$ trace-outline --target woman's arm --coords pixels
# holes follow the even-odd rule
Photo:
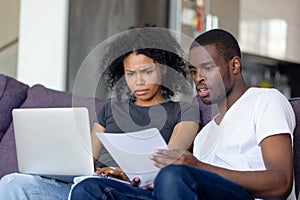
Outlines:
[[[98,160],[100,153],[102,149],[102,145],[96,134],[96,132],[104,132],[105,130],[105,128],[98,123],[96,122],[94,122],[91,135],[92,147],[94,163]]]
[[[174,127],[174,128],[170,139],[168,143],[168,145],[170,149],[187,150],[191,150],[194,139],[199,131],[200,129],[200,124],[197,123],[193,121],[183,121],[179,123]]]
[[[92,129],[92,147],[93,153],[94,163],[98,160],[102,149],[102,145],[96,134],[96,132],[101,132],[102,134],[105,130],[105,128],[99,124],[100,123],[95,122]],[[129,180],[126,174],[118,167],[105,167],[103,168],[96,168],[96,173],[100,176],[105,176],[103,177],[109,176],[107,177],[112,177],[123,180],[128,181],[130,181]]]

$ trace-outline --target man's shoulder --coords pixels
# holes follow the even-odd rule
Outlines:
[[[266,100],[271,100],[267,98],[283,98],[287,100],[287,99],[278,89],[274,88],[266,88],[251,87],[248,91],[248,97],[257,98],[255,99],[260,99],[262,98]]]
[[[264,88],[254,87],[250,87],[249,90],[250,91],[253,93],[262,94],[268,93],[272,94],[279,93],[281,92],[277,89],[275,88]]]

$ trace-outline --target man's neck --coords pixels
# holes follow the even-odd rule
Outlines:
[[[249,85],[248,87],[247,85],[243,84],[242,83],[240,87],[235,87],[226,98],[222,101],[218,103],[217,103],[219,110],[219,114],[216,119],[216,123],[219,124],[223,118],[225,114],[236,101],[249,89]]]

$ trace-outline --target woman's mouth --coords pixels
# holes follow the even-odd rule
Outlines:
[[[147,89],[143,89],[141,90],[137,90],[133,93],[138,96],[143,95],[144,95],[149,91]]]

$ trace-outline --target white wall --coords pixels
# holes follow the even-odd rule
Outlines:
[[[19,14],[19,0],[0,0],[0,73],[8,75],[16,78],[17,62],[18,39]]]
[[[17,76],[18,80],[22,81],[30,85],[37,84],[37,83],[45,85],[47,87],[59,90],[65,90],[66,84],[66,67],[68,20],[68,0],[21,0],[20,9],[19,45],[18,59]]]
[[[240,0],[240,37],[242,50],[247,52],[266,56],[294,62],[300,63],[300,42],[299,38],[300,32],[300,20],[299,22],[300,15],[299,11],[300,5],[300,0],[284,0],[286,1],[278,0]],[[275,28],[271,28],[275,25]]]
[[[239,7],[240,0],[210,0],[210,10],[210,14],[211,14],[218,17],[218,27],[229,31],[237,38],[239,37],[239,19],[240,5]]]

